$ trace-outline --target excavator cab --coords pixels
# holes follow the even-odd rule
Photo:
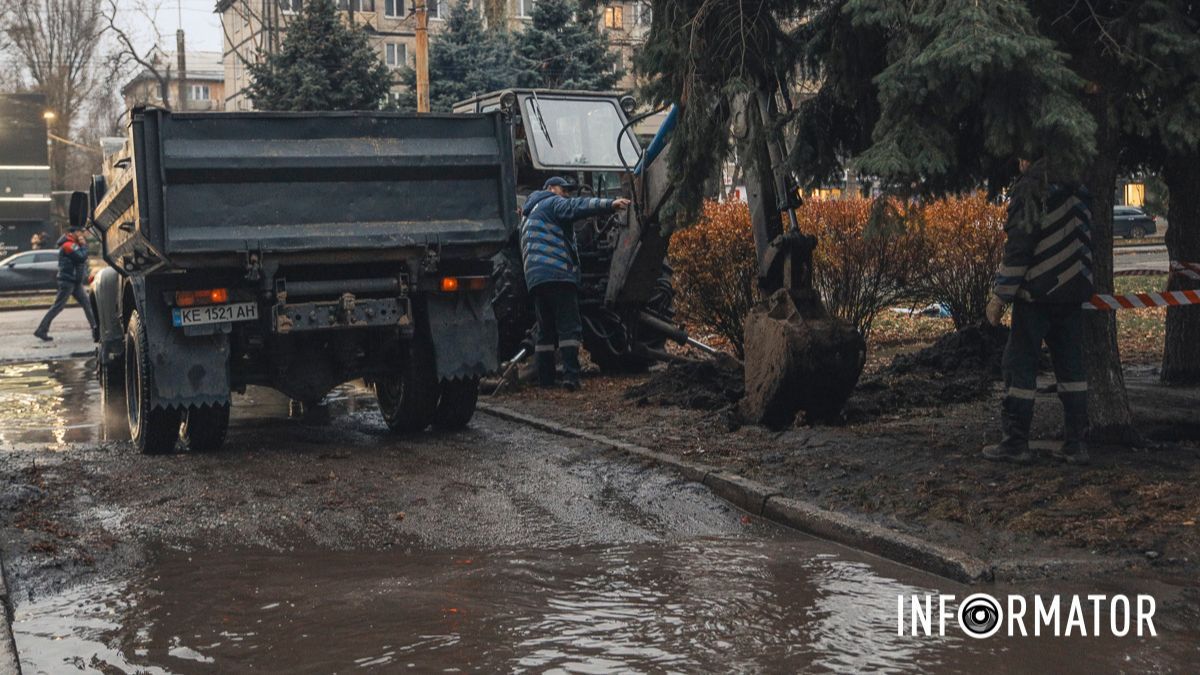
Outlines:
[[[653,133],[653,129],[640,129],[630,120],[636,106],[634,98],[621,93],[531,89],[510,89],[477,96],[454,105],[454,113],[479,113],[499,110],[511,126],[518,204],[554,175],[573,180],[580,196],[633,197],[634,171],[643,153],[639,134]],[[674,292],[663,249],[651,263],[652,271],[644,280],[647,286],[628,300],[613,291],[613,259],[635,215],[616,214],[575,224],[582,269],[580,301],[585,346],[592,360],[606,372],[641,371],[660,357],[667,337],[677,338],[682,332],[672,325]],[[517,232],[513,232],[508,246],[494,260],[495,293],[494,304],[500,327],[500,356],[507,359],[517,353],[534,321],[523,278]],[[644,312],[658,320],[657,328],[648,326],[641,318]]]

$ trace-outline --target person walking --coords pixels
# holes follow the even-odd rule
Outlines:
[[[1011,332],[1001,361],[1006,389],[1001,411],[1002,443],[984,448],[985,459],[1025,464],[1034,460],[1028,445],[1036,391],[1036,374],[1043,340],[1049,349],[1064,414],[1063,444],[1051,457],[1072,464],[1087,464],[1089,459],[1085,438],[1088,429],[1087,386],[1082,340],[1082,304],[1093,295],[1093,263],[1090,230],[1092,218],[1091,196],[1077,181],[1054,174],[1045,158],[1035,162],[1021,161],[1022,176],[1013,189],[1005,227],[1006,237],[1003,262],[997,273],[992,296],[986,309],[987,321],[998,326],[1007,304],[1012,304]]]
[[[84,286],[88,278],[88,252],[85,239],[81,231],[73,227],[56,242],[59,250],[57,282],[57,292],[54,302],[33,334],[41,340],[48,341],[53,339],[48,333],[51,323],[65,307],[69,298],[73,297],[83,309],[90,327],[95,335],[97,325]]]
[[[529,195],[522,211],[524,218],[520,231],[520,238],[526,284],[532,294],[538,329],[535,350],[535,357],[539,384],[544,387],[554,386],[556,377],[556,347],[562,355],[565,388],[573,392],[580,387],[579,349],[581,344],[582,328],[578,298],[581,277],[574,223],[585,218],[612,213],[629,206],[629,199],[614,199],[569,197],[570,183],[561,177],[551,177],[542,189]]]

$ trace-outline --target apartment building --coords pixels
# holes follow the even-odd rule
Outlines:
[[[167,81],[170,108],[181,109],[181,92],[177,69],[177,58],[175,53],[154,47],[143,59],[151,66],[143,68],[120,89],[127,109],[140,105],[163,105],[161,93],[160,77]],[[206,51],[185,51],[187,110],[192,111],[224,110],[225,97],[225,70],[222,53]]]
[[[302,7],[304,0],[220,0],[215,9],[221,16],[224,33],[223,61],[225,89],[223,105],[225,110],[249,110],[253,106],[245,93],[250,79],[246,63],[254,62],[262,53],[277,49],[286,33],[288,23]],[[412,0],[337,0],[347,20],[365,28],[385,64],[397,71],[394,93],[402,92],[403,86],[399,82],[399,69],[412,65],[415,46],[415,19],[410,13]],[[644,42],[650,26],[650,3],[646,0],[606,3],[601,13],[600,24],[618,55],[618,66],[626,73],[621,88],[633,88],[634,80],[631,74],[634,51]],[[445,19],[452,4],[465,1],[480,9],[482,0],[427,0],[430,33],[435,34],[445,28]],[[510,30],[520,30],[529,23],[535,0],[505,0],[506,20]]]

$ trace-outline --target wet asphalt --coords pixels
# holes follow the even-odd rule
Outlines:
[[[325,425],[289,419],[284,397],[257,387],[236,399],[229,441],[224,452],[147,457],[100,437],[98,399],[88,360],[0,365],[0,513],[3,517],[3,552],[15,608],[14,631],[25,672],[337,672],[350,671],[762,672],[1048,668],[1061,673],[1101,668],[1166,669],[1185,662],[1196,646],[1146,640],[978,641],[957,637],[918,639],[895,635],[897,594],[945,592],[966,595],[965,587],[774,526],[735,510],[702,487],[672,473],[577,442],[480,415],[463,432],[389,436],[366,389],[349,384],[333,393]]]

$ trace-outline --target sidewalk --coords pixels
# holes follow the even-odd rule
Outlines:
[[[55,338],[52,342],[41,342],[32,333],[44,315],[46,310],[29,310],[0,312],[0,362],[53,360],[91,355],[94,351],[91,333],[82,309],[72,303],[58,316],[52,325],[50,335]]]

